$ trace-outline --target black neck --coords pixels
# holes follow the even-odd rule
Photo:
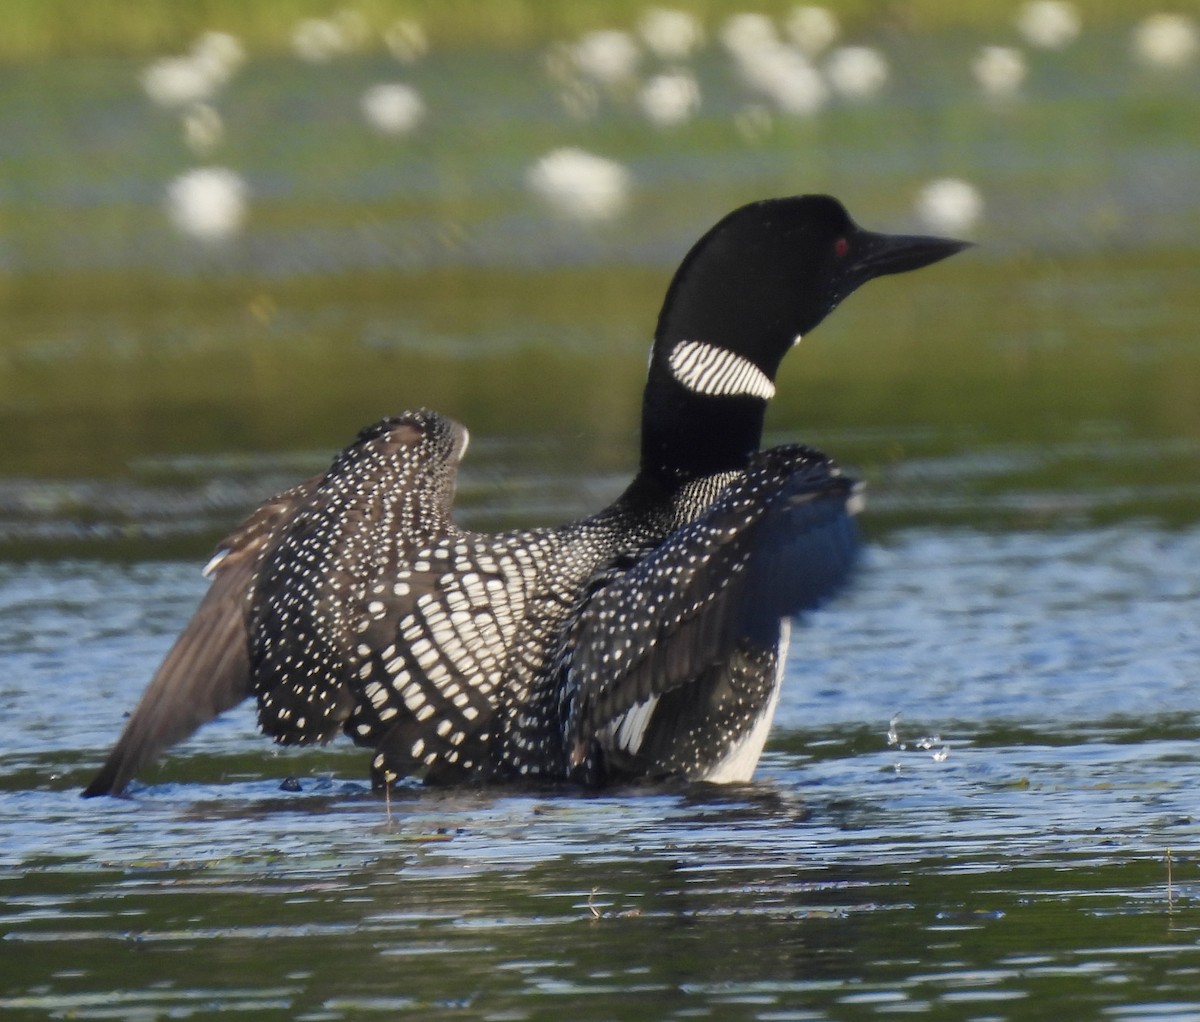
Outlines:
[[[724,471],[742,469],[749,457],[759,449],[767,401],[752,397],[711,397],[689,390],[676,380],[668,367],[662,345],[656,345],[643,398],[641,449],[641,475],[652,477],[671,488],[693,479]]]
[[[859,229],[839,202],[827,196],[799,196],[750,204],[726,216],[692,247],[671,281],[660,313],[644,400],[642,430],[642,474],[671,487],[712,473],[743,468],[760,443],[765,411],[779,364],[798,336],[813,329],[848,295],[873,277],[917,269],[959,251],[964,245],[946,239],[877,234]]]

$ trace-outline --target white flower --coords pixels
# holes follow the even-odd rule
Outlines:
[[[1031,0],[1020,8],[1016,23],[1017,29],[1031,45],[1049,49],[1060,49],[1075,40],[1079,34],[1081,25],[1079,14],[1074,4],[1064,0]]]
[[[773,102],[781,112],[799,116],[811,115],[823,107],[828,98],[828,89],[823,78],[802,51],[781,41],[771,20],[760,14],[742,13],[731,16],[722,27],[721,40],[734,58],[741,76],[750,87]]]
[[[773,101],[781,112],[799,116],[809,116],[820,110],[828,100],[829,91],[822,76],[799,52],[781,45],[771,51],[763,53],[757,61],[742,70],[749,75],[760,90]]]
[[[189,57],[168,57],[157,60],[144,70],[141,76],[142,85],[148,96],[155,104],[168,108],[177,108],[208,100],[217,90],[218,84],[204,64]]]
[[[772,21],[764,15],[752,13],[739,13],[729,17],[722,26],[720,34],[721,42],[731,53],[738,57],[748,57],[760,50],[778,45],[779,41],[775,27]]]
[[[389,50],[396,59],[405,64],[414,63],[426,55],[429,48],[428,38],[421,24],[411,19],[402,19],[393,23],[384,33],[384,41]]]
[[[643,113],[652,123],[662,126],[679,124],[691,118],[698,111],[700,103],[700,91],[696,78],[685,72],[658,74],[645,83],[638,96],[638,103]]]
[[[919,219],[930,229],[950,233],[967,232],[977,224],[983,214],[983,201],[977,189],[961,179],[944,178],[932,181],[922,188],[916,200],[916,212]]]
[[[595,30],[582,36],[572,50],[575,66],[581,74],[602,85],[609,86],[617,85],[629,80],[634,76],[640,55],[636,42],[628,33],[617,30]]]
[[[792,115],[805,116],[813,114],[822,108],[828,99],[828,89],[823,78],[802,52],[781,42],[775,34],[772,26],[758,15],[736,15],[727,24],[726,44],[730,49],[742,78],[755,91],[772,101],[779,110]]]
[[[821,53],[836,41],[840,33],[840,26],[836,17],[826,8],[818,6],[801,6],[794,9],[786,21],[786,28],[789,35],[802,50],[812,56]]]
[[[360,102],[363,114],[370,127],[383,134],[402,135],[411,132],[421,121],[425,114],[425,105],[418,91],[409,85],[397,83],[375,85],[365,90]]]
[[[167,213],[174,226],[182,232],[205,242],[216,242],[232,236],[240,230],[246,210],[247,186],[240,176],[228,169],[214,167],[193,169],[179,176],[168,186],[166,200]]]
[[[1181,67],[1193,60],[1200,45],[1196,25],[1190,18],[1180,14],[1160,13],[1145,18],[1134,30],[1133,43],[1135,54],[1143,63],[1164,68]]]
[[[638,32],[645,45],[660,58],[667,60],[682,60],[689,56],[703,44],[704,32],[697,18],[686,11],[656,7],[646,9],[639,22]]]
[[[332,20],[308,18],[297,23],[292,32],[291,45],[294,54],[300,59],[310,63],[326,63],[349,50],[350,45],[341,27]]]
[[[543,156],[527,173],[527,184],[533,192],[561,213],[583,220],[600,220],[609,218],[620,212],[627,204],[631,181],[630,172],[621,164],[576,148],[561,148]]]
[[[209,31],[202,34],[193,45],[191,53],[193,59],[206,69],[208,74],[217,82],[226,83],[245,61],[245,52],[239,40],[231,34],[217,31]]]
[[[985,46],[972,63],[972,71],[976,80],[987,94],[997,97],[1009,96],[1017,92],[1026,76],[1026,64],[1023,54],[1015,48],[1000,46]]]
[[[241,45],[235,37],[226,33],[212,31],[202,34],[195,43],[189,55],[162,58],[153,62],[142,73],[141,82],[149,98],[157,105],[168,108],[180,108],[209,100],[229,80],[246,57]]]
[[[843,95],[852,98],[866,98],[878,92],[887,81],[889,73],[887,62],[877,50],[864,46],[848,46],[833,51],[826,66],[826,72],[834,88]]]

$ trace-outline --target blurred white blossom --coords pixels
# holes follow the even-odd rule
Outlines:
[[[1160,13],[1147,17],[1134,28],[1133,43],[1135,55],[1145,64],[1165,68],[1172,68],[1184,66],[1195,58],[1200,42],[1195,22],[1184,14]]]
[[[1012,95],[1018,91],[1026,76],[1027,70],[1025,59],[1020,50],[1011,47],[988,45],[981,50],[972,63],[972,72],[977,82],[988,95],[995,97],[1004,97]]]
[[[789,36],[803,51],[811,56],[815,56],[824,51],[836,41],[840,34],[840,26],[836,16],[825,7],[817,6],[800,6],[795,8],[787,18],[785,26]]]
[[[173,180],[167,188],[166,211],[173,225],[181,232],[205,242],[221,241],[235,235],[241,228],[245,215],[248,189],[242,178],[232,170],[216,167],[192,169]]]
[[[772,22],[763,15],[744,13],[730,17],[724,24],[721,35],[722,42],[733,58],[741,78],[752,89],[769,100],[782,112],[798,116],[806,116],[818,112],[827,102],[829,91],[824,79],[801,50],[782,42]]]
[[[765,49],[778,45],[780,41],[773,22],[764,15],[752,13],[738,13],[729,17],[722,26],[720,33],[721,42],[729,52],[735,56],[748,58]]]
[[[814,114],[826,104],[830,92],[821,74],[800,52],[781,46],[762,55],[761,59],[742,69],[755,83],[761,92],[772,100],[780,111],[789,114],[803,116]]]
[[[141,80],[143,88],[153,103],[166,108],[178,108],[205,101],[211,98],[220,84],[210,73],[206,66],[189,56],[159,58],[142,71]]]
[[[425,116],[425,105],[419,92],[411,86],[401,83],[384,83],[372,86],[363,93],[360,103],[364,118],[371,127],[382,134],[403,135],[415,129]]]
[[[874,48],[863,46],[848,46],[832,51],[826,65],[826,73],[833,87],[844,96],[857,99],[867,98],[879,92],[886,83],[889,75],[888,65],[884,57]]]
[[[638,104],[645,117],[653,123],[662,126],[670,126],[684,122],[696,114],[700,105],[700,92],[698,83],[691,74],[681,71],[656,75],[649,79],[638,93]]]
[[[644,12],[638,24],[638,34],[646,46],[658,57],[665,60],[682,60],[692,55],[704,42],[704,32],[699,20],[689,12],[652,6]]]
[[[1080,33],[1081,22],[1079,13],[1075,5],[1067,0],[1032,0],[1020,8],[1016,22],[1017,30],[1032,45],[1049,49],[1059,49],[1074,41]]]
[[[229,81],[245,59],[245,53],[237,38],[227,33],[210,31],[199,36],[188,55],[159,58],[142,71],[141,83],[150,100],[161,107],[176,109],[207,101]]]
[[[950,233],[964,233],[974,228],[983,215],[983,200],[977,189],[966,181],[954,178],[943,178],[934,180],[925,185],[918,194],[915,206],[916,213],[921,222],[930,229]]]
[[[560,212],[581,220],[601,220],[613,217],[627,205],[632,177],[624,165],[577,148],[560,148],[543,157],[528,170],[527,184],[536,195]]]
[[[215,81],[223,83],[229,80],[245,61],[246,57],[244,49],[238,39],[229,33],[218,31],[207,31],[202,34],[193,45],[191,53],[192,59],[199,63]]]
[[[633,37],[625,32],[617,30],[596,30],[585,34],[576,43],[572,52],[575,65],[579,73],[597,83],[606,86],[615,86],[628,81],[634,77],[640,57],[640,51]]]
[[[340,26],[331,19],[308,18],[302,20],[295,25],[291,37],[291,47],[294,54],[300,59],[310,63],[326,63],[350,50],[350,43]]]

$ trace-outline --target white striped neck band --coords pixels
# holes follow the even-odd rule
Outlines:
[[[753,362],[726,349],[700,341],[682,341],[672,349],[668,361],[671,372],[682,385],[695,392],[710,396],[750,396],[766,401],[774,396],[775,386],[768,376]]]

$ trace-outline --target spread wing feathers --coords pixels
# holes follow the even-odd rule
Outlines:
[[[166,655],[101,769],[83,793],[86,797],[121,793],[132,778],[158,755],[249,695],[252,689],[247,647],[246,613],[254,578],[262,559],[282,527],[317,486],[318,476],[269,500],[224,540],[204,571],[213,581],[190,621]]]
[[[396,638],[381,642],[381,624],[409,616],[421,596],[435,589],[450,542],[459,534],[449,519],[457,465],[465,443],[465,429],[440,415],[422,410],[382,421],[365,429],[339,456],[264,560],[250,614],[250,659],[262,730],[283,744],[323,741],[333,737],[349,720],[374,669],[373,657]]]
[[[720,697],[721,687],[737,657],[754,659],[773,652],[779,640],[781,619],[819,604],[845,580],[854,560],[858,540],[850,506],[855,487],[826,457],[801,446],[775,448],[756,456],[741,479],[729,485],[702,515],[676,532],[635,565],[603,581],[580,614],[562,653],[561,719],[569,769],[579,767],[597,739],[621,737],[624,717],[637,706],[708,678],[709,696]],[[636,729],[640,737],[652,721]]]
[[[402,568],[400,586],[409,589],[404,599],[390,602],[369,624],[362,643],[372,651],[359,670],[357,688],[359,698],[345,729],[357,743],[377,747],[372,770],[378,784],[413,774],[431,782],[455,781],[486,766],[486,750],[501,700],[514,684],[513,650],[518,633],[541,608],[535,608],[539,562],[555,542],[549,531],[487,536],[456,534],[417,554],[416,567],[432,561],[444,565],[437,574],[421,574]]]

